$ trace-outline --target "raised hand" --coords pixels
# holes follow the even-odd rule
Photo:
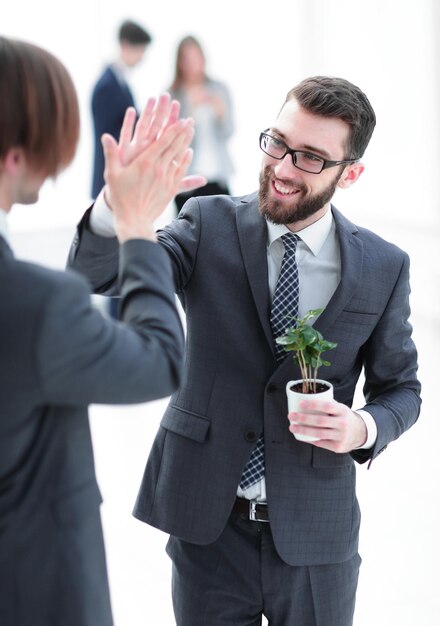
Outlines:
[[[136,111],[130,107],[127,111],[121,128],[119,141],[118,145],[122,161],[125,165],[129,165],[134,158],[159,137],[166,128],[172,125],[179,119],[180,103],[175,100],[171,100],[168,93],[164,93],[157,98],[149,98],[136,124]],[[202,176],[193,175],[183,177],[178,191],[187,191],[206,184],[206,179]]]
[[[137,123],[135,109],[127,109],[118,144],[111,135],[103,135],[102,141],[106,163],[104,175],[106,182],[105,194],[107,203],[113,210],[117,235],[121,242],[129,238],[143,238],[154,239],[154,222],[181,188],[189,189],[206,183],[203,177],[184,177],[192,158],[192,151],[189,147],[194,133],[194,125],[191,119],[179,120],[179,103],[170,100],[169,94],[163,94],[157,101],[153,98],[149,99]]]

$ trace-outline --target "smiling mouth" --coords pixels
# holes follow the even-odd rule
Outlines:
[[[292,196],[297,194],[302,191],[300,188],[287,185],[278,179],[274,179],[272,182],[273,187],[277,193],[283,196]]]

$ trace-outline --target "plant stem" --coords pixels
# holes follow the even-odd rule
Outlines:
[[[307,394],[309,389],[308,381],[309,375],[307,364],[304,353],[302,352],[299,353],[301,358],[300,365],[301,375],[303,380],[302,387],[302,393]]]

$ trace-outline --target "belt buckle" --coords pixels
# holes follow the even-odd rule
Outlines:
[[[267,523],[270,521],[267,519],[259,518],[258,515],[257,507],[258,505],[268,507],[265,504],[257,501],[250,500],[249,503],[249,518],[251,521],[255,521],[260,522]]]

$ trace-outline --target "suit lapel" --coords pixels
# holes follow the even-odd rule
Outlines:
[[[355,236],[358,230],[357,227],[348,220],[336,209],[332,205],[332,212],[335,220],[336,230],[340,246],[341,262],[341,280],[336,290],[327,305],[324,311],[315,322],[314,327],[325,335],[325,332],[331,323],[339,316],[345,305],[349,302],[355,291],[359,286],[362,269],[363,257],[363,245],[361,240]]]
[[[242,205],[236,213],[238,234],[245,267],[251,290],[265,336],[273,353],[274,349],[273,338],[270,323],[270,297],[268,285],[267,250],[267,228],[266,223],[259,212],[257,195],[251,195],[242,200]],[[315,322],[314,327],[323,334],[339,315],[356,290],[359,286],[363,259],[363,245],[360,239],[355,236],[358,230],[356,226],[344,217],[336,208],[332,206],[332,212],[335,220],[336,230],[340,246],[341,262],[341,279],[337,288],[324,311]]]
[[[263,330],[270,347],[274,352],[273,339],[270,324],[270,297],[268,283],[267,248],[267,226],[259,211],[259,203],[257,193],[244,198],[236,213],[237,227],[240,244],[245,268],[256,307]]]

